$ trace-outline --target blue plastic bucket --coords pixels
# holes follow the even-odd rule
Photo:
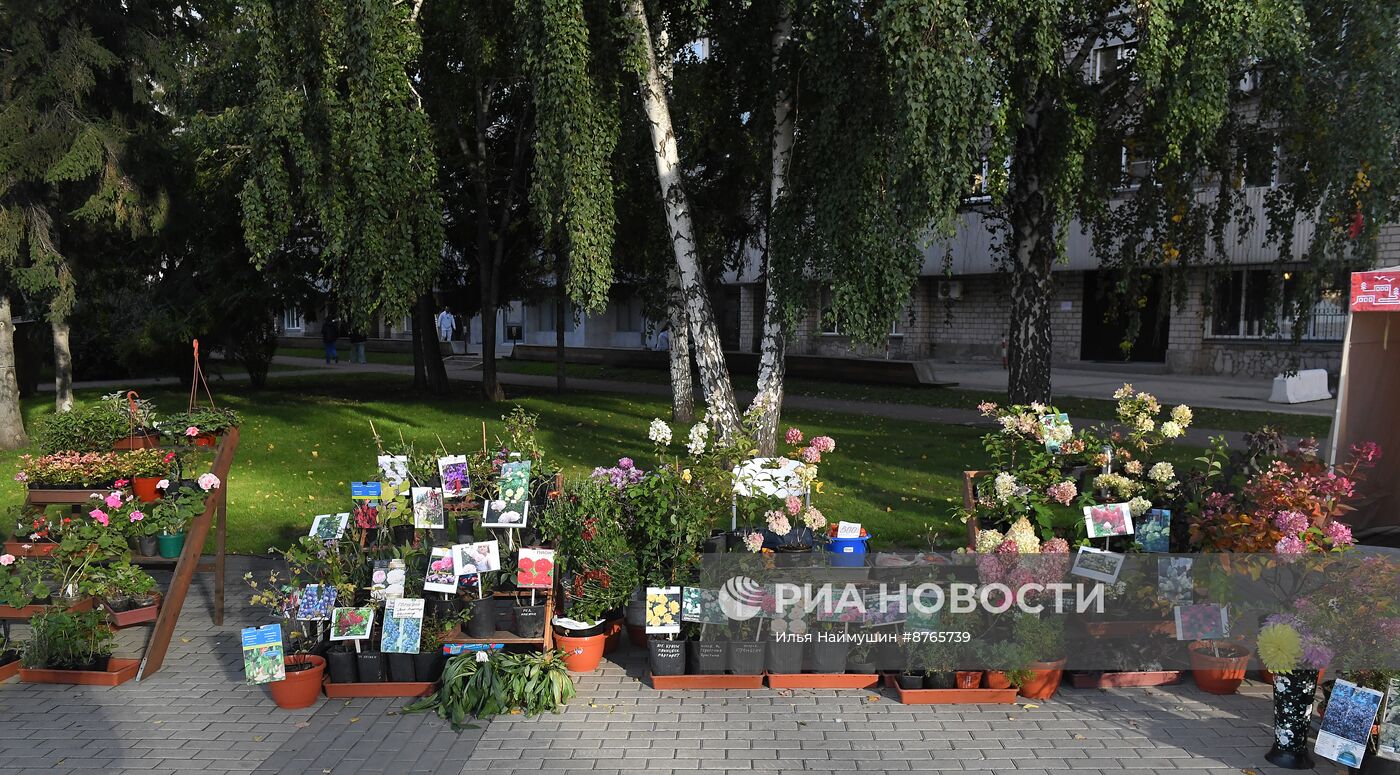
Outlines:
[[[827,550],[834,555],[831,559],[832,566],[849,567],[858,567],[864,565],[864,556],[867,552],[866,545],[870,536],[852,538],[832,538],[827,546]]]

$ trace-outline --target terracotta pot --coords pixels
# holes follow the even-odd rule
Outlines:
[[[576,673],[588,673],[597,670],[603,656],[605,642],[609,636],[605,632],[583,637],[573,637],[557,632],[555,638],[555,646],[564,652],[564,660],[567,670]]]
[[[267,685],[273,700],[278,707],[289,710],[309,707],[315,703],[320,695],[326,661],[321,657],[313,655],[293,655],[284,658],[284,665],[288,666],[310,664],[311,667],[293,671],[288,669],[285,680],[273,682]]]
[[[1197,641],[1188,647],[1194,680],[1200,689],[1209,693],[1223,695],[1234,694],[1244,679],[1250,658],[1250,653],[1242,647],[1234,644]],[[1218,648],[1219,656],[1214,653]]]
[[[211,433],[201,433],[193,438],[194,445],[202,447],[212,447],[217,445],[217,436]]]
[[[974,689],[979,688],[982,678],[982,672],[978,671],[956,671],[956,685],[958,689]]]
[[[139,500],[146,503],[154,502],[160,499],[160,495],[156,485],[160,481],[160,477],[133,477],[132,484],[134,493]]]
[[[624,627],[621,619],[616,619],[609,622],[604,632],[605,636],[604,649],[604,653],[612,653],[622,646],[622,634]]]
[[[1005,672],[997,671],[987,671],[985,674],[985,682],[986,688],[993,689],[1006,689],[1010,687],[1011,683],[1009,678]]]
[[[138,432],[138,433],[125,437],[120,438],[113,442],[113,449],[117,451],[137,450],[154,448],[158,446],[159,442],[159,436],[152,434],[148,434],[144,432]]]
[[[1023,683],[1018,692],[1021,696],[1029,699],[1042,700],[1049,699],[1057,690],[1062,678],[1065,659],[1062,658],[1053,662],[1033,662],[1028,667],[1032,675]]]

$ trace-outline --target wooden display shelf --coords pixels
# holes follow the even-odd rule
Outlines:
[[[884,677],[885,685],[896,690],[900,704],[1014,704],[1017,696],[1017,688],[999,689],[904,689],[900,687],[894,673],[886,673]]]
[[[691,674],[667,676],[655,676],[648,672],[647,681],[655,690],[696,690],[719,689],[762,689],[764,678],[763,674],[747,675],[721,674]]]
[[[880,681],[880,677],[875,674],[841,673],[808,673],[788,674],[766,673],[767,685],[772,689],[866,689],[876,686]]]
[[[413,698],[424,697],[432,693],[437,682],[385,682],[337,684],[327,680],[323,684],[323,689],[326,696],[331,699],[354,698],[381,698],[392,697]]]
[[[56,607],[51,604],[33,604],[20,608],[15,608],[7,606],[0,606],[0,619],[28,619],[38,614]],[[94,600],[90,597],[85,597],[65,609],[72,612],[84,612],[92,610],[94,606]]]
[[[53,542],[41,541],[28,542],[24,541],[5,541],[4,546],[4,553],[13,555],[18,558],[35,558],[49,556],[59,544]]]
[[[36,506],[61,505],[78,505],[87,503],[93,499],[94,494],[101,495],[110,492],[113,488],[109,485],[80,488],[42,488],[28,487],[27,492],[27,503]]]
[[[1071,676],[1071,685],[1078,689],[1147,687],[1179,684],[1184,676],[1184,671],[1134,671],[1074,672]]]
[[[1174,622],[1165,620],[1136,620],[1130,619],[1114,620],[1083,621],[1084,632],[1092,637],[1109,638],[1122,638],[1139,636],[1174,635]]]
[[[3,682],[17,675],[20,668],[20,660],[17,658],[7,663],[0,664],[0,682]]]
[[[21,682],[115,687],[135,678],[140,663],[137,659],[111,658],[108,671],[86,671],[35,669],[20,668],[19,674]]]
[[[468,637],[459,630],[456,634],[444,639],[443,643],[468,644],[489,644],[522,645],[538,645],[543,646],[546,642],[546,637],[525,638],[506,631],[496,631],[491,637],[481,638]]]

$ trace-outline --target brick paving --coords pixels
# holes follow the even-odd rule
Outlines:
[[[402,700],[324,700],[309,710],[289,712],[274,707],[263,688],[244,686],[237,637],[239,627],[263,620],[245,605],[240,576],[251,560],[230,557],[229,609],[222,629],[208,619],[209,578],[197,577],[163,670],[141,682],[105,688],[0,683],[0,774],[79,771],[166,773],[535,773],[850,772],[927,771],[1045,773],[1277,772],[1262,759],[1272,736],[1269,688],[1253,682],[1230,698],[1207,695],[1188,684],[1154,689],[1062,690],[1053,700],[1012,706],[901,706],[886,692],[814,690],[656,692],[639,681],[643,658],[638,650],[620,652],[596,674],[578,677],[579,696],[565,713],[533,719],[507,715],[458,734],[433,715],[401,714]],[[137,655],[148,628],[123,631],[121,655]],[[1342,771],[1324,761],[1318,772]]]

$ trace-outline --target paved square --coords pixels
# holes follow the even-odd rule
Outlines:
[[[255,560],[230,558],[230,601],[225,627],[215,628],[208,617],[209,578],[197,577],[162,672],[115,689],[21,684],[15,679],[0,685],[0,774],[79,771],[166,773],[516,773],[865,772],[948,771],[998,773],[1243,772],[1279,772],[1262,760],[1270,742],[1272,705],[1268,687],[1249,682],[1238,696],[1205,695],[1189,683],[1160,689],[1062,690],[1050,701],[1012,706],[902,706],[885,693],[824,690],[657,692],[639,682],[645,656],[637,650],[619,652],[597,674],[578,677],[579,696],[565,713],[532,719],[506,715],[457,734],[435,716],[399,713],[404,700],[325,700],[309,710],[292,712],[276,709],[263,688],[243,685],[238,628],[263,620],[247,605],[239,577]],[[138,655],[148,629],[123,630],[121,655]],[[1319,772],[1345,771],[1324,761]]]

